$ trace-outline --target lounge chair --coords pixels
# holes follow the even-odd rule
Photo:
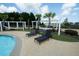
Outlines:
[[[25,34],[29,37],[37,35],[38,31],[39,30],[35,29],[33,30],[29,33]]]
[[[35,39],[39,44],[43,42],[44,41],[48,40],[51,36],[51,30],[46,30],[46,33],[43,35],[39,37],[35,38]]]

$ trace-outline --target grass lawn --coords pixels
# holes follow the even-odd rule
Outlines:
[[[63,34],[62,32],[60,36],[58,36],[57,32],[53,32],[52,34],[52,38],[56,40],[64,41],[71,42],[79,42],[79,36],[71,36],[64,33]]]

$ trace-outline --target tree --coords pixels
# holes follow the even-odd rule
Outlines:
[[[71,27],[70,26],[70,23],[68,22],[68,18],[66,18],[63,23],[62,26],[62,27],[67,28]]]
[[[18,21],[18,20],[20,16],[18,12],[14,12],[14,21]]]
[[[21,17],[24,19],[22,20],[27,22],[29,19],[29,13],[23,12],[20,14],[20,18]]]
[[[5,21],[8,17],[8,15],[4,13],[1,13],[0,15],[1,21]]]
[[[75,22],[75,25],[79,26],[79,22]]]
[[[39,30],[39,26],[41,18],[41,14],[36,14],[36,17],[38,21],[38,28]]]
[[[23,19],[24,18],[20,15],[22,14],[19,14],[19,20],[22,21]]]
[[[75,22],[74,27],[74,28],[79,29],[79,22]]]
[[[14,21],[14,17],[10,17],[10,20],[13,21]]]
[[[4,20],[5,22],[8,17],[8,15],[4,13],[1,13],[0,15],[1,21],[4,21],[2,23],[3,31],[4,29],[3,25],[5,25]]]
[[[8,15],[8,20],[11,21],[18,21],[19,17],[19,13],[17,12],[10,12],[12,13],[7,13]]]
[[[32,12],[30,13],[29,22],[28,21],[29,25],[32,25],[32,21],[33,21],[37,20],[35,18],[35,16]]]
[[[25,12],[23,12],[19,15],[21,16],[19,17],[24,19],[21,21],[26,21],[26,25],[28,25],[28,30],[29,28],[29,20],[30,14]]]
[[[21,21],[25,21],[28,22],[29,18],[29,13],[23,12],[19,15],[21,16],[19,17],[24,19]]]
[[[49,12],[51,13],[46,13],[44,16],[44,18],[48,18],[49,20],[48,28],[49,26],[50,28],[51,22],[51,18],[54,18],[56,14],[54,13]]]
[[[64,21],[64,23],[68,23],[68,19],[67,17]]]
[[[14,19],[15,13],[16,12],[10,12],[12,13],[8,13],[8,18],[9,16],[8,20],[10,21],[14,21],[15,17]]]
[[[23,17],[20,16],[19,19],[21,22],[23,19]]]

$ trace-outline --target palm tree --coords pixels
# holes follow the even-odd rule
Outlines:
[[[49,12],[51,13],[46,13],[44,16],[44,18],[48,18],[49,20],[48,28],[49,26],[50,28],[51,22],[51,18],[54,18],[56,14],[54,13]]]
[[[41,18],[41,14],[36,14],[36,17],[38,21],[38,28],[39,30],[39,26]]]

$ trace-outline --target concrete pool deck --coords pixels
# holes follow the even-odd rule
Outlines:
[[[17,39],[15,40],[17,41],[16,46],[11,55],[16,56],[79,56],[79,42],[68,42],[60,41],[52,39],[49,40],[44,42],[40,45],[35,42],[34,43],[34,38],[38,37],[39,35],[31,37],[28,38],[25,34],[28,32],[24,31],[2,31],[4,32],[0,32],[0,34],[7,34],[16,36]]]

